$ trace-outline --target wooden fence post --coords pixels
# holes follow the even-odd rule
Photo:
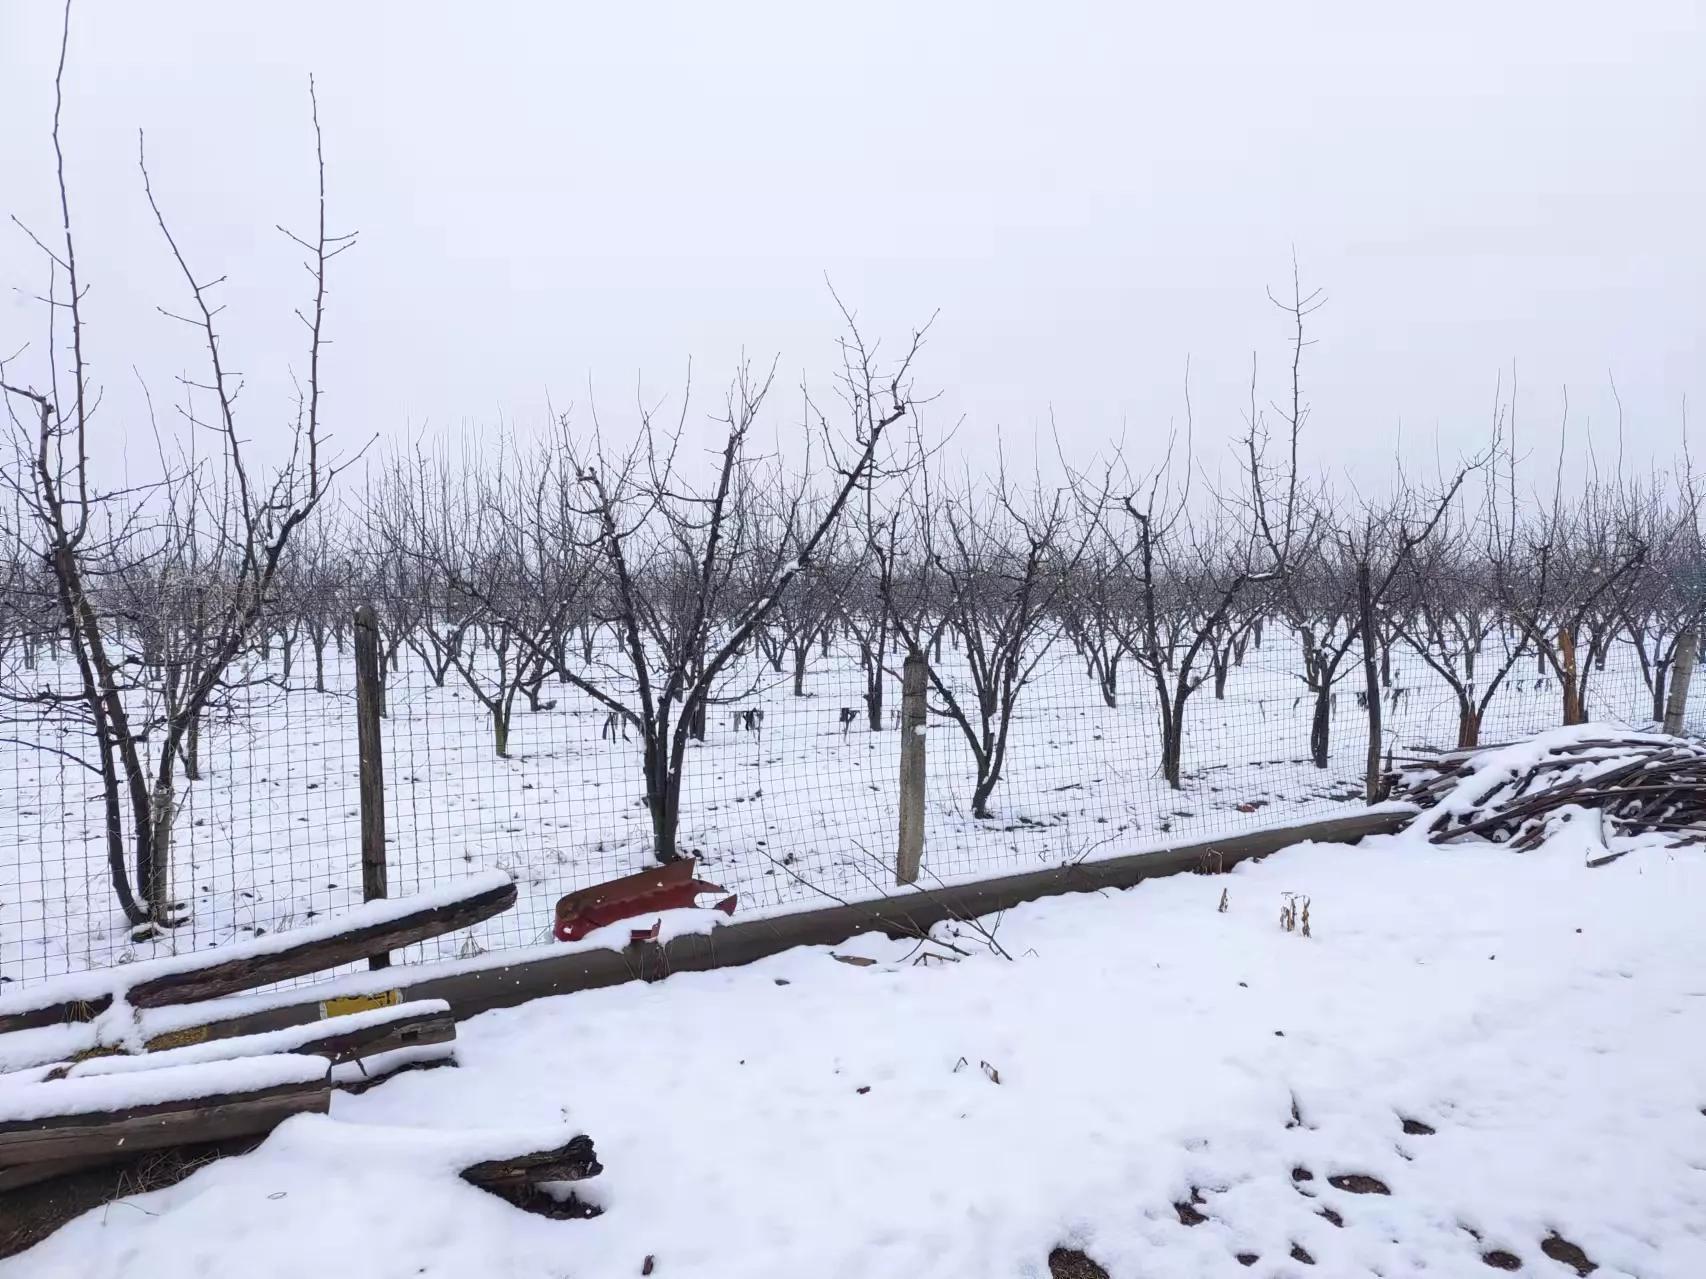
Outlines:
[[[924,839],[924,810],[926,787],[926,702],[927,668],[923,652],[909,652],[904,664],[901,715],[900,801],[899,840],[896,866],[897,884],[914,884],[920,871]]]
[[[1663,723],[1663,731],[1672,735],[1681,735],[1692,674],[1697,656],[1697,631],[1691,627],[1679,639],[1670,671],[1670,681]]]
[[[356,609],[354,621],[359,767],[361,853],[364,902],[385,898],[388,890],[385,839],[383,752],[380,718],[383,689],[380,662],[380,638],[376,613],[370,605],[364,603]],[[388,968],[391,956],[380,954],[369,958],[370,969]]]

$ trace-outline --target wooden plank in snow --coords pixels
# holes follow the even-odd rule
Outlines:
[[[98,1096],[100,1091],[81,1086],[92,1084],[128,1084],[145,1079],[154,1100],[134,1105],[91,1103],[86,1107],[69,1107],[62,1113],[18,1112],[25,1116],[0,1122],[0,1167],[94,1159],[174,1146],[221,1141],[268,1132],[286,1118],[302,1112],[325,1112],[329,1107],[330,1081],[316,1071],[305,1077],[299,1058],[251,1059],[254,1063],[277,1060],[276,1080],[253,1087],[208,1093],[204,1085],[214,1067],[186,1067],[150,1072],[127,1079],[73,1080],[25,1086],[6,1099],[28,1105],[37,1097],[57,1097],[48,1090],[76,1090],[76,1095]],[[216,1070],[227,1071],[230,1063],[221,1063]],[[264,1077],[264,1067],[250,1076]],[[181,1095],[171,1095],[180,1083]]]

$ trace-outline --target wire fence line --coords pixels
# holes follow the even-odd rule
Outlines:
[[[300,651],[258,654],[243,686],[200,730],[198,778],[184,788],[172,844],[171,884],[183,908],[181,925],[137,941],[108,885],[100,781],[77,761],[72,729],[51,720],[16,725],[1,747],[0,978],[9,983],[282,931],[362,900],[354,667],[346,631],[332,636],[317,672]],[[1189,701],[1180,789],[1163,779],[1156,688],[1133,679],[1109,701],[1085,654],[1063,630],[1038,637],[1035,670],[1014,706],[1004,771],[986,817],[973,814],[979,767],[962,729],[936,705],[929,721],[924,883],[955,882],[1327,815],[1363,801],[1368,722],[1358,680],[1342,682],[1330,696],[1326,768],[1312,759],[1313,708],[1297,637],[1271,622],[1216,688],[1211,680]],[[560,894],[656,864],[637,737],[582,690],[554,675],[520,697],[503,756],[494,747],[491,713],[470,687],[491,651],[470,652],[467,680],[398,645],[385,681],[384,745],[389,893],[404,895],[480,869],[501,868],[518,880],[519,906],[458,939],[418,945],[403,960],[441,958],[548,942],[553,903]],[[682,783],[680,852],[699,858],[703,875],[739,892],[743,909],[797,909],[893,891],[899,779],[898,672],[885,672],[884,712],[873,726],[857,646],[840,632],[815,639],[803,663],[775,663],[755,647],[734,682],[743,696],[712,707]],[[1419,656],[1398,646],[1384,658],[1382,753],[1452,747],[1459,731],[1456,696]],[[1483,722],[1483,741],[1507,740],[1560,723],[1559,683],[1529,658],[1492,698]],[[1586,687],[1587,717],[1638,727],[1652,724],[1653,701],[1631,641],[1611,643]],[[972,697],[966,657],[949,633],[931,661],[944,687]],[[1706,692],[1695,685],[1687,702],[1687,728],[1706,729]],[[64,658],[44,647],[37,671]]]
[[[715,390],[690,376],[675,395],[638,391],[624,418],[559,416],[535,439],[500,431],[454,457],[428,446],[342,454],[320,384],[328,281],[352,234],[290,234],[311,280],[294,403],[255,408],[222,345],[221,281],[196,272],[149,194],[179,281],[160,311],[191,322],[206,363],[176,378],[182,428],[132,475],[92,369],[123,366],[85,325],[76,273],[39,300],[39,334],[0,373],[0,741],[0,984],[292,928],[361,899],[359,764],[350,632],[356,605],[372,605],[384,641],[388,892],[396,896],[474,869],[504,867],[520,884],[518,908],[449,945],[493,950],[546,939],[551,899],[570,889],[690,853],[755,909],[782,909],[885,889],[897,830],[896,669],[909,651],[930,655],[925,879],[951,880],[1301,817],[1360,799],[1378,777],[1378,750],[1467,744],[1595,716],[1636,724],[1658,716],[1680,643],[1706,620],[1702,487],[1686,451],[1669,470],[1591,477],[1566,494],[1562,459],[1544,498],[1517,445],[1515,388],[1497,390],[1485,450],[1419,483],[1402,469],[1367,494],[1299,469],[1312,409],[1303,370],[1321,290],[1271,290],[1288,352],[1278,384],[1253,376],[1228,467],[1195,454],[1191,411],[1152,469],[1085,424],[1086,460],[973,473],[918,416],[933,397],[925,354],[931,318],[898,342],[867,332],[846,306],[828,369],[802,375],[793,443],[772,439],[776,366],[739,360]],[[76,257],[67,216],[62,254],[39,241],[50,281]]]

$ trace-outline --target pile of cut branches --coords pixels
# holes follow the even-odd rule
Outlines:
[[[1416,803],[1426,809],[1417,825],[1438,845],[1474,836],[1524,851],[1535,848],[1568,823],[1591,822],[1597,839],[1615,858],[1614,841],[1654,836],[1667,847],[1706,843],[1706,744],[1657,734],[1616,732],[1601,724],[1554,731],[1520,743],[1398,759],[1389,779],[1391,797]]]

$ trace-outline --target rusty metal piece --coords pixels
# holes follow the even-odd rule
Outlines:
[[[694,878],[695,861],[687,857],[674,862],[564,895],[556,905],[554,935],[560,941],[577,941],[596,929],[619,921],[666,910],[694,907],[700,893],[727,893],[724,887]],[[732,893],[712,907],[732,916],[739,896]],[[657,928],[633,931],[634,941],[656,940]]]

